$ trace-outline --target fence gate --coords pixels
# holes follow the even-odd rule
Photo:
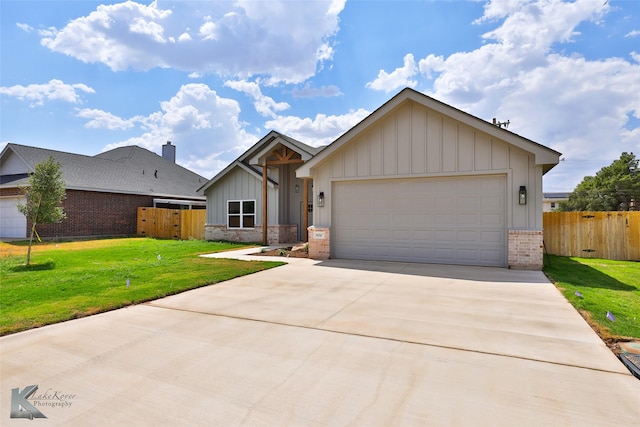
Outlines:
[[[591,258],[601,258],[617,260],[640,260],[640,212],[545,212],[543,216],[544,238],[546,248],[548,252],[555,255]]]

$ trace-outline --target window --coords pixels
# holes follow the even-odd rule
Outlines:
[[[255,200],[243,200],[241,201],[228,201],[228,228],[255,228]]]
[[[555,202],[551,202],[551,209],[555,209],[556,208],[556,204]]]

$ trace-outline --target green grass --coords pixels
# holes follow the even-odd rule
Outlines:
[[[89,315],[159,298],[164,296],[246,275],[283,264],[272,262],[201,258],[198,254],[243,248],[237,244],[199,241],[181,241],[135,238],[91,241],[79,246],[75,243],[45,246],[34,251],[30,266],[24,266],[25,259],[23,255],[0,256],[0,335]],[[20,244],[14,244],[8,249],[4,243],[4,252],[21,253]],[[126,286],[128,278],[131,286]]]
[[[594,327],[604,339],[616,339],[633,338],[640,339],[640,263],[636,262],[551,256],[545,262],[544,272],[553,280],[566,298]],[[615,316],[615,321],[608,320],[606,316],[607,310]],[[576,291],[580,293],[582,297],[576,295]]]

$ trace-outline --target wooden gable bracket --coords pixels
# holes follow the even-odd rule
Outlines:
[[[297,153],[292,150],[288,150],[286,146],[282,146],[281,151],[275,150],[272,153],[276,160],[267,160],[267,165],[295,164],[300,164],[304,162],[301,158],[292,158]]]

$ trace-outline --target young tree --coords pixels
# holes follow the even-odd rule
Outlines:
[[[640,174],[639,161],[633,153],[623,152],[620,157],[610,165],[604,167],[593,176],[586,176],[570,195],[567,201],[560,203],[558,211],[609,211],[630,210],[633,200],[636,204],[640,203]]]
[[[25,195],[25,203],[18,203],[17,208],[32,223],[26,264],[30,264],[31,249],[34,233],[37,234],[36,227],[39,224],[59,222],[66,216],[60,202],[66,197],[65,187],[65,183],[62,177],[61,166],[53,157],[49,157],[49,159],[40,163],[35,166],[35,172],[29,176],[29,183],[27,187],[21,188]]]

